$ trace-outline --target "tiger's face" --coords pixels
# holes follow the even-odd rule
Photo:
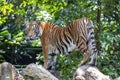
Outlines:
[[[40,22],[38,21],[31,21],[33,22],[28,22],[26,23],[26,27],[27,39],[29,40],[33,40],[41,36],[42,34],[42,29],[40,25]]]

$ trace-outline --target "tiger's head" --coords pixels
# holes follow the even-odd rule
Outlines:
[[[26,31],[25,29],[27,36],[28,41],[29,40],[33,40],[41,36],[43,31],[41,27],[41,25],[40,21],[30,21],[32,22],[28,22],[24,23],[26,24]]]

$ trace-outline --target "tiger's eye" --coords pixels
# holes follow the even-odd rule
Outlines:
[[[32,29],[35,30],[35,25],[34,26],[33,24]]]

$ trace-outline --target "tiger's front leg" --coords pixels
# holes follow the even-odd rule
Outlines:
[[[48,70],[55,70],[56,60],[57,57],[56,54],[52,53],[50,54],[48,54],[48,58],[47,67]]]
[[[48,48],[47,47],[43,47],[43,51],[44,61],[44,68],[47,69],[48,56]]]
[[[44,62],[44,68],[51,70],[55,70],[56,58],[57,57],[55,53],[51,53],[50,48],[48,45],[44,45],[43,48]]]

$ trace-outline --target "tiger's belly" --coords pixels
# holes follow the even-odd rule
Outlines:
[[[66,46],[64,45],[58,46],[60,47],[54,46],[51,45],[49,49],[49,53],[62,54],[70,54],[68,53],[76,49],[78,47],[74,44],[72,43]]]
[[[69,47],[68,48],[68,52],[70,52],[76,49],[78,47],[76,45],[72,43],[72,45],[71,43]]]

